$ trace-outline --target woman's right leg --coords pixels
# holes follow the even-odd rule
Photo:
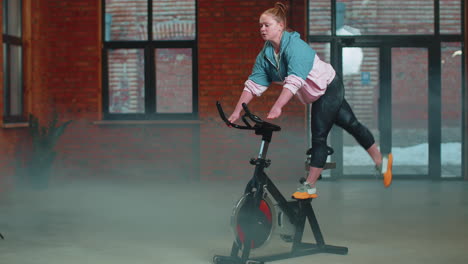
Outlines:
[[[341,127],[353,136],[357,141],[367,152],[373,160],[377,168],[379,168],[379,171],[384,174],[384,184],[387,188],[391,184],[392,178],[392,174],[391,170],[393,158],[390,154],[384,158],[383,158],[381,153],[376,143],[372,134],[369,129],[360,123],[355,116],[351,108],[345,98],[341,107],[338,113],[336,120],[336,124]],[[385,169],[384,167],[382,171],[382,164],[385,160],[386,164],[384,164]]]

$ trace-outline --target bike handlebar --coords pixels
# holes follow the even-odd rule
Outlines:
[[[239,129],[257,130],[260,129],[268,129],[272,131],[280,131],[281,127],[271,123],[262,120],[261,118],[254,114],[250,112],[250,111],[245,103],[242,103],[242,106],[245,112],[241,119],[245,124],[245,126],[232,123],[227,119],[220,102],[218,101],[217,100],[216,105],[220,116],[227,126],[232,127]],[[248,118],[255,123],[253,127],[248,121],[247,118]]]

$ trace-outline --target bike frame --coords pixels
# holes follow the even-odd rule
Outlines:
[[[250,234],[246,232],[243,245],[240,245],[234,240],[230,256],[214,256],[214,263],[259,263],[296,257],[319,253],[347,254],[349,248],[329,245],[326,245],[316,218],[315,214],[311,205],[312,199],[299,199],[291,201],[287,201],[264,171],[272,163],[267,157],[268,148],[272,138],[273,133],[282,130],[279,126],[264,121],[249,111],[246,104],[242,104],[245,113],[242,117],[242,121],[247,125],[243,126],[235,124],[228,121],[222,109],[221,104],[217,101],[217,107],[220,115],[227,126],[242,129],[254,130],[256,135],[261,135],[262,137],[259,153],[256,159],[251,159],[250,164],[255,165],[254,173],[252,178],[247,184],[244,193],[252,195],[248,205],[249,210],[253,210],[259,206],[263,198],[269,193],[278,204],[279,207],[295,227],[295,233],[292,242],[292,248],[290,252],[267,256],[253,259],[249,259],[251,247],[246,245],[251,245],[253,240]],[[317,244],[301,242],[303,235],[306,219],[308,220]],[[255,123],[254,127],[248,122],[247,118]],[[242,254],[239,259],[238,253],[242,248]]]

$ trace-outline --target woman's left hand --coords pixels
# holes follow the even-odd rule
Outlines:
[[[273,107],[270,111],[267,116],[268,119],[273,119],[277,118],[281,115],[282,111],[281,108],[277,107]]]

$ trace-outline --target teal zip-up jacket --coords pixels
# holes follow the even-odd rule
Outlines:
[[[282,35],[279,54],[279,64],[277,64],[274,55],[274,48],[270,41],[266,42],[263,48],[258,55],[251,74],[248,79],[259,85],[268,86],[273,82],[283,82],[287,76],[294,75],[306,80],[306,79],[314,64],[314,59],[316,54],[315,50],[300,38],[300,34],[296,32],[290,32],[284,31]]]

